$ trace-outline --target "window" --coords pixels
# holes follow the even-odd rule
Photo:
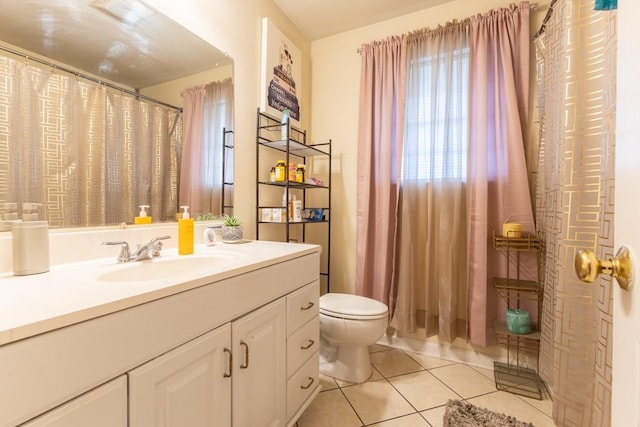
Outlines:
[[[429,181],[439,180],[465,182],[467,173],[467,161],[469,106],[469,48],[465,48],[429,56],[422,56],[409,60],[407,76],[407,95],[405,117],[405,136],[403,144],[403,153],[402,176],[403,181]]]

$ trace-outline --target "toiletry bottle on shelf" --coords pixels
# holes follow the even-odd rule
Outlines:
[[[305,173],[305,165],[303,164],[298,164],[296,171],[295,180],[296,182],[300,183],[304,183],[305,179],[304,177]]]
[[[296,165],[294,162],[290,162],[289,164],[288,171],[288,180],[291,182],[295,182],[296,180]]]
[[[281,125],[282,125],[281,130],[281,138],[283,141],[288,139],[289,135],[289,128],[290,110],[285,108],[282,112]]]
[[[12,235],[13,269],[14,275],[28,275],[48,272],[50,268],[49,235],[48,226],[48,221],[40,220],[38,211],[41,206],[41,203],[23,203],[22,209],[23,215],[23,221],[14,223],[12,227]]]
[[[178,255],[186,255],[194,253],[194,219],[190,217],[188,210],[190,206],[181,206],[182,211],[182,218],[178,220]]]
[[[277,182],[281,182],[285,181],[286,175],[286,164],[284,160],[278,160],[275,167],[275,181]]]
[[[134,223],[137,224],[151,224],[152,222],[152,217],[147,215],[147,213],[146,209],[150,208],[150,206],[148,205],[141,205],[139,206],[140,210],[139,215],[134,218]]]

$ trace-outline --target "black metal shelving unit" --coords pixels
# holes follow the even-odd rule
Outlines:
[[[284,241],[292,241],[292,232],[296,227],[300,233],[302,242],[322,244],[325,262],[321,269],[320,274],[324,279],[325,291],[329,293],[330,285],[331,211],[331,175],[332,141],[314,144],[307,144],[307,136],[305,131],[291,125],[290,120],[283,124],[276,118],[257,109],[256,143],[256,239],[260,239],[261,227],[284,227]],[[328,170],[324,185],[316,185],[305,182],[301,183],[290,181],[287,172],[285,181],[275,182],[259,178],[274,165],[261,160],[264,156],[264,150],[274,150],[282,153],[287,166],[292,162],[305,165],[308,171],[309,161],[316,159],[325,159],[328,163]],[[302,209],[323,209],[324,215],[323,220],[312,220],[292,221],[288,214],[288,207],[273,203],[267,204],[262,203],[263,189],[268,188],[281,188],[285,195],[283,199],[288,200],[290,195],[294,192],[301,195]],[[284,220],[280,222],[268,221],[262,221],[262,209],[284,209]],[[307,227],[322,227],[326,227],[325,242],[321,243],[308,241],[308,234]],[[309,192],[321,192],[325,193],[323,205],[318,206],[309,205]]]
[[[525,334],[510,333],[504,321],[495,321],[494,328],[498,344],[506,346],[507,352],[507,362],[494,362],[494,376],[497,389],[541,400],[545,386],[538,373],[540,341],[540,333],[537,325],[532,325],[531,333]],[[540,237],[524,233],[517,237],[497,235],[493,232],[493,249],[504,253],[507,258],[507,266],[506,277],[495,277],[493,283],[497,294],[506,301],[508,308],[520,308],[521,302],[528,300],[535,300],[538,314],[538,326],[540,323],[542,310],[543,288],[539,281],[520,279],[520,259],[521,253],[534,253],[537,258],[538,269],[540,265],[540,253],[542,249],[542,243]],[[535,369],[527,364],[523,357],[526,353],[535,359]],[[511,270],[512,258],[514,256],[515,272]],[[538,279],[541,276],[538,270]]]
[[[221,199],[222,209],[221,214],[233,215],[233,187],[234,183],[233,178],[233,173],[229,176],[228,165],[228,161],[233,159],[233,151],[234,147],[233,138],[233,131],[223,127],[222,141],[223,143],[222,170],[222,194]]]

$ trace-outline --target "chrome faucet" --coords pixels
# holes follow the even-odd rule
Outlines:
[[[135,252],[131,252],[128,243],[125,241],[108,241],[102,242],[102,245],[117,245],[121,246],[121,251],[117,258],[117,263],[123,263],[135,261],[139,261],[151,259],[160,256],[160,252],[162,248],[162,244],[161,240],[169,239],[170,236],[155,237],[145,245],[137,245]]]

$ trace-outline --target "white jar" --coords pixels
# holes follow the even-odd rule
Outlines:
[[[49,237],[48,221],[26,221],[12,224],[13,271],[14,275],[28,275],[48,272],[50,268]]]

